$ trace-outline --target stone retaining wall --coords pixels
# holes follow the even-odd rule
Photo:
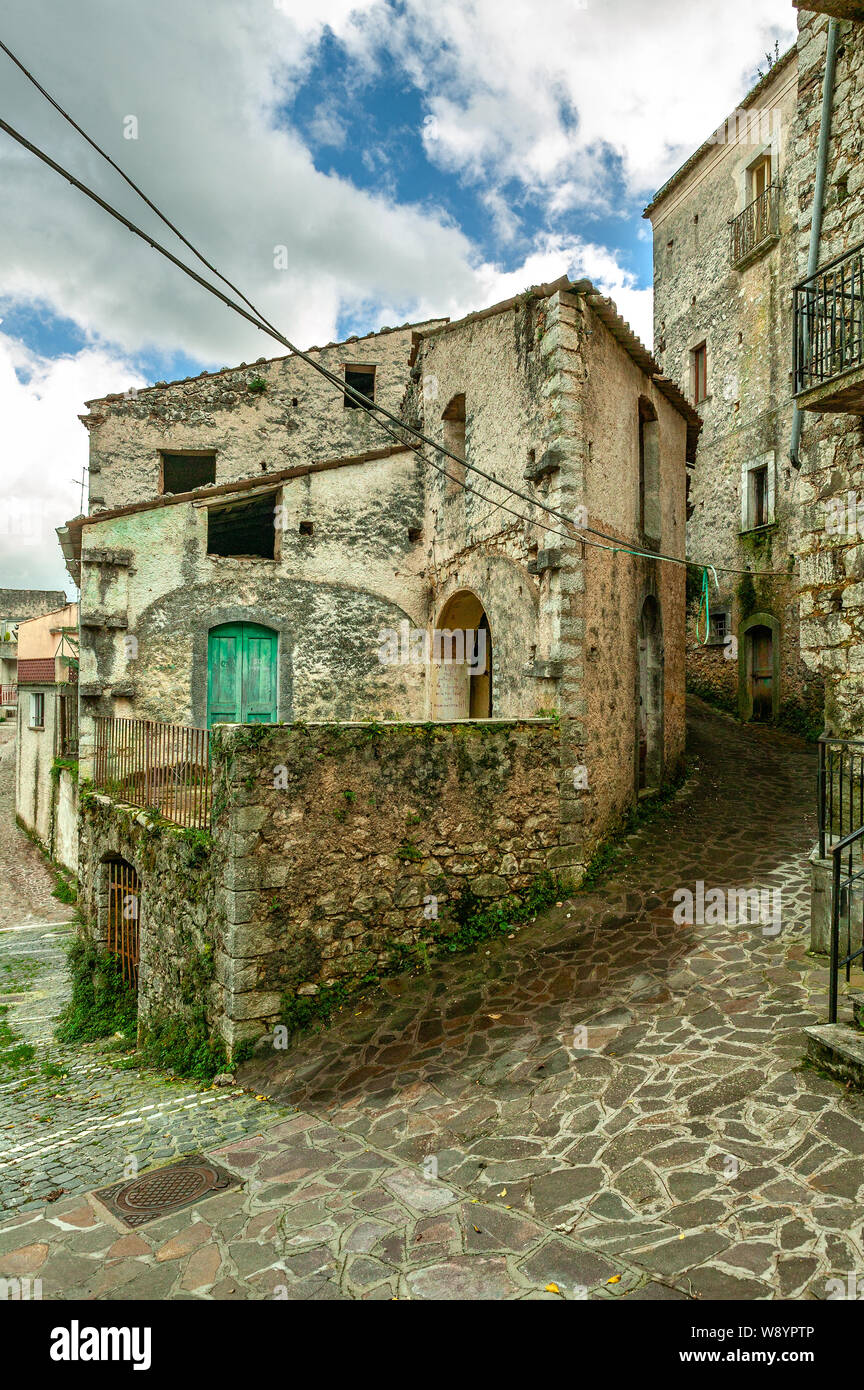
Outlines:
[[[555,720],[501,722],[221,726],[213,736],[214,822],[212,838],[178,830],[88,791],[82,799],[80,849],[81,907],[95,937],[106,939],[108,859],[119,856],[131,863],[141,879],[140,1013],[144,1020],[203,1007],[230,1049],[276,1023],[286,998],[313,994],[336,982],[352,983],[393,963],[402,953],[455,926],[454,907],[488,903],[531,886],[542,871],[564,872],[577,867],[579,848],[563,841],[559,727]]]

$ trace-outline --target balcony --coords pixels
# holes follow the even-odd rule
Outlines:
[[[740,213],[730,221],[730,259],[734,268],[742,269],[757,259],[779,239],[779,185],[771,184]]]
[[[823,413],[845,413],[864,415],[864,247],[863,243],[826,265],[794,288],[794,372],[795,396],[799,409]]]

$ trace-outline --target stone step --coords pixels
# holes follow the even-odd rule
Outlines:
[[[837,1023],[821,1025],[805,1028],[804,1032],[808,1038],[807,1054],[810,1059],[838,1080],[851,1083],[857,1088],[864,1089],[864,1033],[848,1024]]]
[[[858,989],[851,989],[847,991],[846,998],[851,1002],[852,1012],[852,1020],[854,1025],[857,1029],[864,1030],[864,990]]]

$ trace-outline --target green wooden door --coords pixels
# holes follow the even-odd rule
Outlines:
[[[210,630],[208,645],[208,727],[220,722],[241,723],[275,722],[277,717],[277,633],[256,624],[232,623]]]

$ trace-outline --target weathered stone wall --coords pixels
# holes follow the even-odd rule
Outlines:
[[[16,759],[16,815],[20,823],[36,837],[50,856],[74,874],[77,870],[77,777],[69,770],[54,772],[55,750],[58,745],[58,691],[54,685],[37,686],[29,685],[20,687],[17,710]],[[30,694],[44,694],[44,727],[30,728]]]
[[[108,866],[111,859],[123,859],[137,872],[140,888],[138,911],[140,955],[139,978],[139,1019],[146,1026],[185,1014],[190,1017],[202,1011],[212,1029],[218,1029],[225,1010],[225,986],[216,973],[216,961],[224,952],[226,928],[222,885],[229,856],[225,844],[154,820],[135,808],[121,806],[86,788],[80,796],[79,837],[79,906],[87,933],[104,948],[108,933]]]
[[[860,736],[864,730],[864,425],[860,416],[840,414],[817,415],[804,412],[800,490],[803,535],[801,546],[801,635],[803,656],[812,670],[824,678],[826,685],[826,728],[838,736]],[[820,266],[864,240],[864,23],[843,23],[840,28],[824,216],[819,258]],[[811,225],[828,20],[803,10],[799,14],[799,97],[795,133],[795,185],[798,198],[798,265],[804,275]]]
[[[231,849],[224,888],[225,957],[217,962],[219,977],[231,982],[224,1025],[230,1042],[259,1032],[278,1015],[282,993],[310,992],[338,980],[355,980],[386,965],[396,949],[421,946],[440,925],[464,889],[489,902],[529,885],[540,872],[559,863],[559,737],[552,720],[438,725],[409,724],[222,727],[215,732],[217,837]]]
[[[365,453],[389,442],[364,410],[344,407],[342,393],[300,359],[283,356],[176,382],[158,384],[130,395],[114,395],[89,402],[90,415],[82,417],[90,433],[90,511],[116,508],[155,497],[159,493],[160,452],[213,451],[216,455],[216,484],[223,484],[296,465]],[[423,325],[407,326],[308,351],[340,378],[345,364],[376,366],[375,398],[398,414],[405,389],[413,332]],[[264,381],[264,391],[249,391],[250,381]]]
[[[18,622],[39,616],[43,614],[57,611],[66,605],[66,597],[64,591],[51,591],[8,589],[0,588],[0,622]]]
[[[586,545],[581,593],[572,593],[570,613],[584,616],[584,761],[589,789],[580,795],[586,851],[634,804],[637,778],[637,730],[639,715],[638,624],[646,599],[653,598],[659,606],[662,631],[662,745],[660,779],[680,772],[685,736],[684,606],[686,581],[683,566]],[[657,415],[659,472],[659,529],[655,548],[669,556],[684,556],[686,429],[685,421],[645,372],[623,351],[590,310],[584,324],[585,383],[582,392],[586,443],[584,499],[591,527],[635,549],[644,549],[645,539],[639,530],[639,401],[648,401]]]
[[[797,560],[800,550],[800,482],[789,458],[793,400],[791,378],[792,286],[798,277],[797,235],[798,193],[794,136],[798,67],[794,53],[777,64],[747,97],[738,115],[690,161],[648,210],[654,229],[655,297],[655,351],[668,374],[691,396],[691,349],[707,343],[708,397],[697,406],[704,422],[691,480],[687,556],[716,566],[719,588],[711,587],[711,608],[728,612],[728,630],[736,637],[735,661],[722,664],[722,653],[701,651],[696,642],[695,613],[691,611],[688,632],[688,671],[692,684],[738,702],[739,689],[745,691],[749,645],[738,630],[755,611],[770,614],[779,626],[779,709],[797,709],[817,720],[822,700],[821,685],[800,653]],[[779,189],[777,234],[749,264],[732,265],[729,222],[747,205],[747,169],[760,154],[770,152]],[[747,465],[767,464],[774,514],[770,524],[755,531],[745,517],[742,495]],[[750,713],[745,699],[738,711],[745,718]]]
[[[212,837],[175,828],[87,789],[80,800],[80,908],[94,941],[107,941],[108,861],[119,858],[132,865],[140,879],[140,1014],[143,1024],[202,1011],[230,1046],[257,1036],[277,1019],[284,1000],[342,980],[349,984],[392,963],[394,955],[429,941],[433,933],[456,925],[451,912],[465,891],[483,905],[530,886],[542,871],[561,869],[559,781],[560,747],[558,724],[550,720],[452,724],[348,724],[221,726],[214,734],[214,825]]]
[[[470,464],[511,488],[560,508],[568,462],[581,448],[581,424],[564,413],[558,360],[560,296],[527,294],[499,312],[435,330],[423,337],[415,371],[415,391],[408,403],[427,434],[444,442],[443,413],[455,395],[466,396],[466,458]],[[430,611],[437,626],[452,597],[467,590],[477,595],[491,624],[493,713],[504,718],[534,716],[538,710],[560,707],[560,646],[558,577],[556,567],[537,568],[538,553],[548,549],[542,512],[533,526],[506,510],[531,515],[531,507],[476,474],[466,473],[467,491],[431,469],[426,474],[426,557],[430,581]],[[532,479],[525,473],[553,447],[558,449],[561,465]],[[455,466],[442,456],[438,461],[451,473]]]
[[[189,502],[97,522],[84,527],[82,557],[81,750],[84,761],[92,744],[92,717],[97,714],[147,718],[203,726],[207,717],[207,638],[210,627],[229,621],[258,622],[279,632],[279,718],[424,716],[426,700],[424,668],[415,664],[381,665],[379,633],[406,620],[425,628],[428,590],[422,577],[422,546],[408,532],[423,525],[422,481],[415,456],[406,450],[387,458],[289,480],[279,493],[286,520],[278,559],[214,557],[207,554],[207,510]],[[311,536],[299,533],[300,520],[312,521]]]

